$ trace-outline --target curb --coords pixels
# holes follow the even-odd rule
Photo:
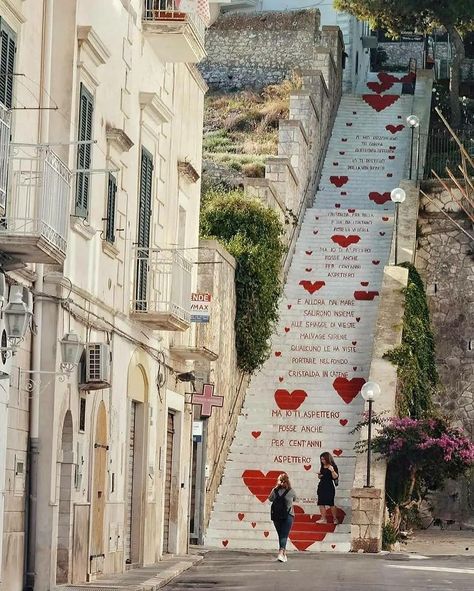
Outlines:
[[[203,555],[197,555],[189,559],[181,561],[174,565],[164,570],[156,576],[142,583],[133,590],[140,591],[156,591],[164,587],[181,574],[198,563],[203,559]]]

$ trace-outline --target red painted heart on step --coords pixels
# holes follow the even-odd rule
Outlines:
[[[339,421],[341,425],[342,426],[346,426],[348,424],[348,420],[346,419],[340,419]]]
[[[351,122],[346,122],[346,126],[349,127],[350,127],[354,124]]]
[[[346,404],[350,404],[359,393],[362,387],[365,383],[365,379],[361,378],[352,378],[350,381],[347,377],[340,376],[335,379],[333,383],[333,387],[341,398]]]
[[[394,160],[395,158],[395,156],[394,155],[390,155],[388,158],[390,159],[388,160]]]
[[[374,265],[378,265],[380,264],[380,260],[372,260],[372,264]]]
[[[352,341],[352,345],[355,346],[357,345],[357,341]]]
[[[339,163],[337,162],[333,162],[333,166],[339,166]]]
[[[241,522],[244,519],[245,515],[244,513],[238,513],[238,518]]]
[[[347,196],[347,192],[344,191],[339,194],[342,196]]]
[[[284,377],[282,376],[281,376],[278,378],[280,383],[284,381]]]
[[[265,538],[266,536],[266,539],[269,535],[269,531],[264,531],[263,534]]]
[[[346,248],[353,244],[357,244],[361,239],[360,236],[356,235],[333,235],[331,238],[332,241],[337,244],[341,247]]]
[[[374,92],[378,94],[380,94],[385,91],[390,89],[393,85],[393,83],[387,82],[367,82],[367,87]]]
[[[389,149],[392,150],[396,150],[396,146],[390,146]]]
[[[352,214],[355,213],[356,209],[352,208],[350,208],[349,210],[348,208],[348,213]]]
[[[313,252],[312,250],[306,250],[305,253],[306,255],[311,256]]]
[[[305,271],[309,273],[310,272],[312,272],[312,268],[305,268]]]
[[[319,231],[317,230],[313,230],[313,234],[316,235],[317,235]]]
[[[281,357],[282,354],[281,351],[276,351],[275,353],[275,357]]]
[[[378,78],[381,82],[385,83],[389,83],[393,84],[399,82],[399,79],[395,76],[391,74],[384,72],[379,72],[378,74]]]
[[[398,115],[397,119],[401,120],[402,118],[402,116],[400,115]]]
[[[388,131],[393,135],[401,131],[405,128],[405,126],[401,124],[397,125],[390,124],[385,127],[385,129]]]
[[[383,216],[382,219],[382,221],[386,222],[389,221],[389,217],[385,216]]]
[[[335,531],[336,526],[333,522],[333,517],[328,515],[328,523],[321,522],[321,514],[306,514],[303,508],[294,505],[295,516],[292,528],[289,535],[289,538],[297,550],[302,551],[306,551],[313,543],[323,541],[327,535]],[[339,523],[343,523],[346,514],[341,509],[337,508],[336,512],[336,516]]]
[[[369,282],[367,281],[361,281],[360,284],[365,287],[369,285]]]
[[[389,201],[390,201],[390,192],[386,192],[382,194],[378,192],[370,192],[369,195],[369,199],[378,205],[382,205]]]
[[[287,304],[287,308],[289,311],[292,307],[292,304]]]
[[[227,547],[229,542],[227,539],[226,540],[222,540],[222,545],[225,547]]]
[[[285,333],[287,333],[291,330],[290,329],[289,327],[285,327],[284,329]]]
[[[256,522],[251,522],[252,529],[253,528],[257,527],[256,526]]]
[[[291,392],[287,390],[283,389],[279,389],[275,391],[274,398],[277,405],[281,410],[297,410],[303,403],[307,397],[307,393],[303,390],[295,390]]]
[[[356,115],[358,113],[355,111],[353,111],[353,115]]]
[[[331,548],[334,549],[336,548],[336,544],[331,544]]]
[[[345,155],[345,151],[339,151],[339,154],[342,155],[340,156]]]
[[[330,180],[331,184],[332,184],[339,188],[345,185],[349,180],[350,179],[346,176],[330,176]]]
[[[379,292],[377,291],[354,291],[354,296],[355,300],[362,301],[373,301],[375,297],[379,296]]]
[[[326,285],[324,281],[316,281],[312,282],[308,280],[300,280],[299,285],[303,287],[303,289],[312,295]]]
[[[254,439],[258,439],[260,437],[261,433],[261,431],[252,431],[251,433],[254,438]]]
[[[336,203],[335,206],[335,208],[340,208],[341,206],[341,204],[340,203]]]
[[[362,99],[377,112],[380,112],[393,105],[401,98],[397,95],[375,95],[365,94],[367,95],[362,95]]]
[[[356,322],[359,323],[361,319],[361,317],[356,317]]]
[[[311,466],[312,468],[311,464],[307,464],[309,465],[304,465],[305,472],[306,471],[307,471],[311,470]]]
[[[384,236],[385,234],[385,232],[381,232],[383,231],[379,232],[380,236]]]
[[[333,454],[337,457],[341,456],[343,454],[343,450],[339,449],[334,449],[333,452]]]
[[[243,472],[242,477],[244,483],[252,494],[263,503],[266,502],[275,484],[278,477],[281,473],[281,470],[275,471],[270,471],[265,474],[259,470],[252,470],[248,469]]]
[[[346,138],[342,138],[341,140],[342,142],[346,142],[349,140]]]
[[[389,178],[392,178],[393,177],[393,173],[387,173],[387,175],[385,175]]]

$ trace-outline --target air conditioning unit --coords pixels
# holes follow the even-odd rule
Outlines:
[[[82,390],[97,390],[111,387],[111,355],[110,346],[105,343],[86,343],[84,353],[81,362],[80,380],[79,387]]]

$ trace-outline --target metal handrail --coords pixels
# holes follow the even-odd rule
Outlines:
[[[143,16],[143,20],[149,22],[187,22],[192,25],[195,30],[197,35],[203,40],[205,35],[206,24],[199,14],[197,8],[197,0],[194,3],[194,10],[188,11],[181,9],[179,0],[144,0]]]

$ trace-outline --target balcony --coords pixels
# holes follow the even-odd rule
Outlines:
[[[192,11],[179,10],[180,0],[143,0],[144,4],[143,11],[143,30],[146,37],[159,57],[166,62],[199,63],[206,55],[204,44],[206,24],[198,11],[198,0],[187,0],[186,7],[191,7]]]
[[[190,327],[191,275],[192,263],[185,258],[180,251],[174,249],[170,250],[151,249],[138,247],[134,254],[134,285],[130,316],[134,319],[144,323],[154,330],[175,331],[184,331]]]
[[[6,200],[0,208],[0,250],[13,259],[25,263],[62,264],[66,256],[67,234],[69,220],[71,171],[48,146],[11,144],[9,149],[8,168],[8,189],[6,195]],[[0,169],[0,196],[4,170],[4,163],[2,158]],[[4,157],[2,140],[0,131],[0,157]]]

